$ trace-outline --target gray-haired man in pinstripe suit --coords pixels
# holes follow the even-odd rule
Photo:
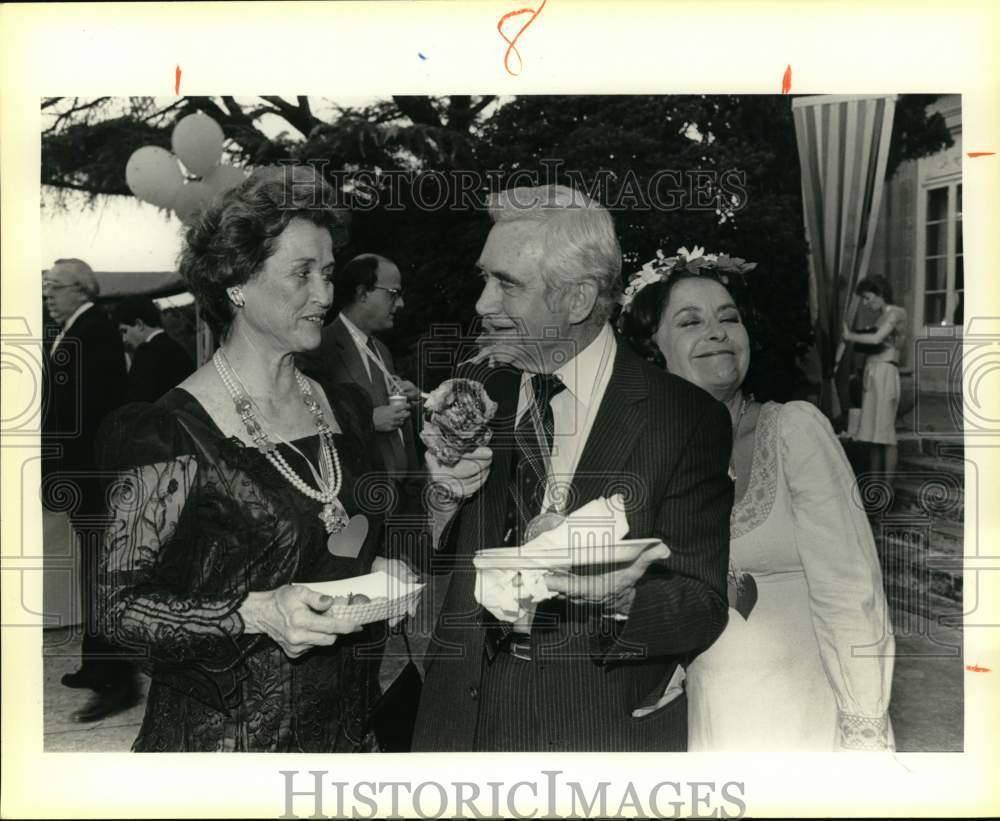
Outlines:
[[[495,222],[478,262],[484,288],[477,304],[485,339],[502,367],[481,363],[458,374],[481,380],[498,405],[490,451],[482,447],[449,470],[428,456],[430,473],[450,488],[454,501],[434,513],[442,535],[437,565],[453,573],[432,643],[413,748],[425,751],[600,751],[681,750],[686,749],[686,699],[660,699],[679,664],[713,642],[727,623],[726,576],[733,487],[727,473],[732,429],[727,409],[698,388],[643,361],[616,337],[609,322],[621,285],[621,254],[609,212],[569,188],[514,189],[495,197],[490,210]],[[592,577],[550,576],[546,584],[558,593],[514,624],[500,622],[475,602],[474,551],[523,542],[527,518],[549,508],[569,514],[591,500],[623,492],[630,538],[658,538],[665,544],[646,551],[632,566]],[[537,439],[537,452],[551,451],[540,483],[532,479]]]

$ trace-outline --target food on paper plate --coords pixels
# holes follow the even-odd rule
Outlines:
[[[382,571],[376,571],[365,575],[337,580],[301,583],[319,593],[330,596],[333,600],[326,613],[337,618],[352,620],[362,624],[400,617],[407,613],[414,615],[424,584],[403,582]]]
[[[491,438],[489,424],[495,414],[497,405],[488,395],[483,385],[475,380],[457,378],[447,380],[430,393],[424,405],[425,421],[420,437],[441,465],[451,467],[458,463],[462,456],[489,442]]]

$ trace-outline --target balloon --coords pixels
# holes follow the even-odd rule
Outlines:
[[[212,189],[213,193],[218,194],[237,186],[241,184],[246,178],[242,169],[228,164],[221,164],[217,166],[205,177],[204,182]]]
[[[190,222],[197,214],[213,197],[213,193],[210,187],[203,181],[186,182],[177,193],[172,206],[179,219],[185,223]]]
[[[182,118],[174,128],[171,141],[174,152],[180,159],[188,171],[195,175],[202,177],[207,176],[220,161],[224,136],[222,129],[212,118],[200,111]]]
[[[125,171],[127,185],[136,197],[159,207],[170,207],[178,191],[185,182],[175,156],[165,149],[155,146],[144,146],[133,152],[127,163]]]

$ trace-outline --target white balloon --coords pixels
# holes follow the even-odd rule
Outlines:
[[[241,184],[246,178],[243,169],[227,164],[221,164],[217,166],[205,177],[204,182],[211,188],[214,193],[218,194],[237,186]]]
[[[165,149],[157,146],[144,146],[133,152],[128,161],[125,169],[127,185],[136,197],[159,207],[171,207],[178,191],[185,182],[175,156]]]
[[[172,145],[174,152],[192,174],[203,177],[209,174],[215,166],[220,163],[224,134],[222,129],[215,120],[200,111],[185,117],[178,122],[172,134]]]
[[[189,223],[197,214],[213,197],[213,193],[210,187],[203,181],[186,182],[178,191],[172,205],[174,211],[182,222]]]

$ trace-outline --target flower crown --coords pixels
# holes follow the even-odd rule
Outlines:
[[[662,251],[658,249],[656,258],[644,264],[640,270],[631,276],[620,301],[623,309],[627,310],[634,298],[645,286],[656,282],[668,280],[674,273],[683,271],[692,274],[696,274],[703,270],[720,272],[719,280],[725,285],[729,285],[729,277],[746,273],[756,268],[758,264],[736,257],[731,257],[726,254],[705,254],[703,247],[696,246],[690,252],[685,246],[678,249],[676,256],[666,257]]]

